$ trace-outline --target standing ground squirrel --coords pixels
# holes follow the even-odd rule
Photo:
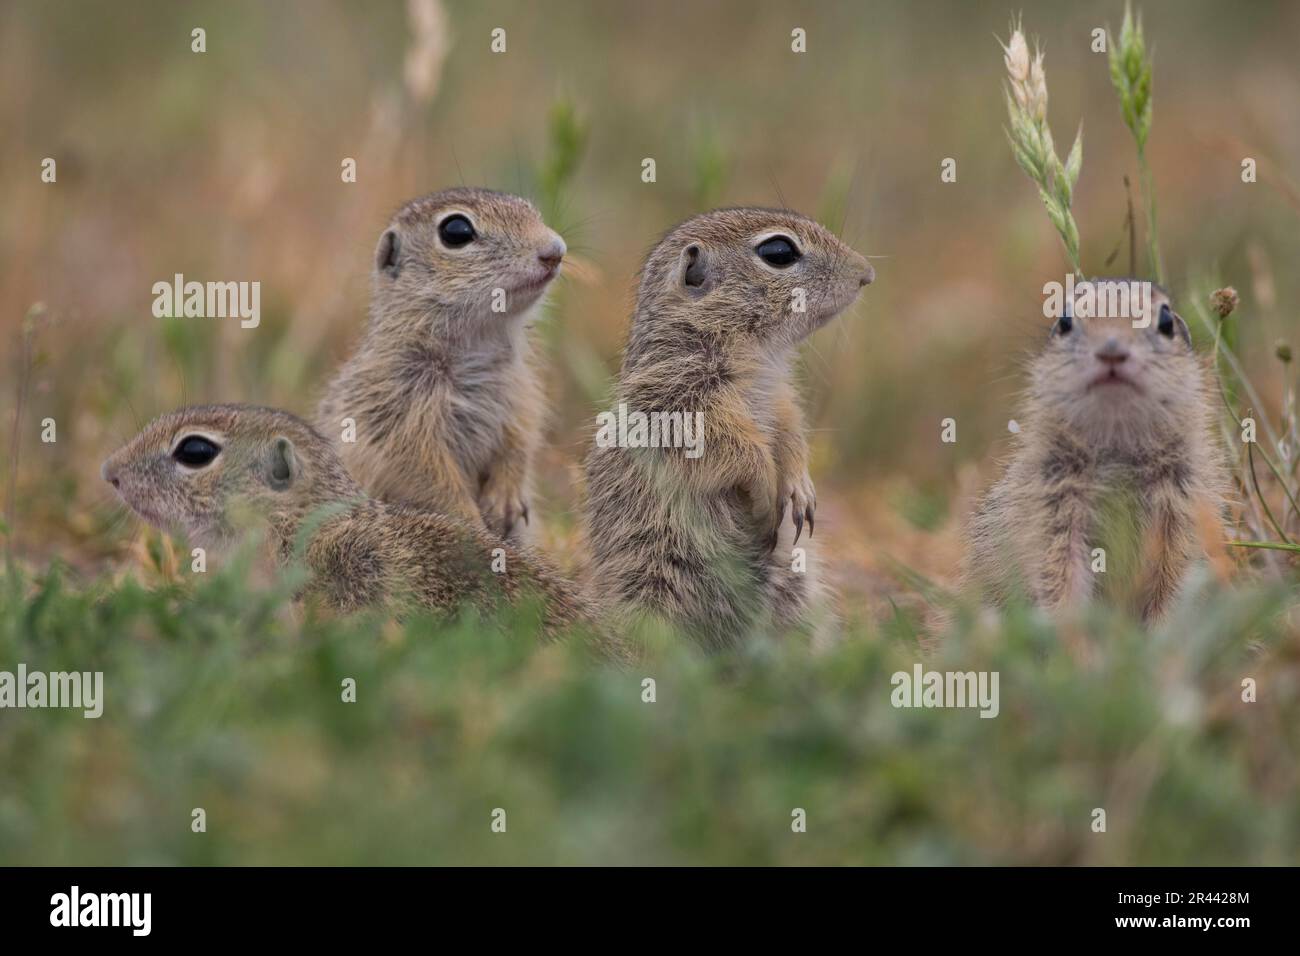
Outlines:
[[[971,522],[964,581],[998,606],[1019,595],[1046,609],[1073,608],[1101,591],[1105,579],[1116,577],[1115,549],[1128,545],[1129,567],[1119,569],[1125,600],[1144,621],[1156,622],[1167,609],[1192,563],[1205,554],[1206,536],[1220,533],[1229,480],[1213,431],[1215,419],[1210,390],[1214,373],[1193,350],[1187,325],[1171,307],[1167,293],[1152,284],[1150,297],[1136,296],[1130,280],[1099,279],[1077,285],[1074,303],[1053,326],[1049,340],[1031,365],[1027,402],[1010,466],[979,507]],[[1081,309],[1083,299],[1121,304],[1119,309]],[[1084,312],[1126,317],[1085,317]]]
[[[526,332],[544,292],[559,270],[566,248],[560,236],[546,226],[534,206],[519,197],[480,189],[457,188],[411,200],[397,212],[382,235],[376,252],[369,323],[362,344],[330,383],[315,420],[319,429],[333,440],[343,462],[369,494],[386,501],[463,515],[479,515],[495,534],[517,538],[529,516],[531,458],[540,436],[544,403]],[[347,418],[355,422],[355,441],[341,440]]]
[[[231,541],[247,520],[268,525],[278,561],[288,563],[299,553],[314,576],[311,589],[340,611],[395,602],[450,612],[466,601],[484,609],[534,593],[543,600],[544,627],[549,631],[590,618],[572,586],[532,553],[497,540],[476,522],[384,503],[366,496],[346,470],[328,441],[303,421],[283,411],[244,405],[213,405],[187,408],[161,416],[105,461],[100,472],[127,505],[156,528],[183,530],[193,543],[212,547]]]
[[[869,263],[819,224],[786,210],[725,209],[691,218],[668,233],[649,254],[644,266],[614,402],[637,414],[678,413],[702,424],[702,445],[691,455],[682,447],[611,447],[598,438],[588,457],[586,517],[593,592],[617,608],[655,611],[712,646],[734,644],[758,626],[803,624],[818,586],[814,566],[801,570],[791,550],[808,523],[805,549],[813,532],[815,498],[800,407],[790,377],[796,344],[855,301],[861,288],[875,277]],[[782,521],[788,506],[793,521]]]

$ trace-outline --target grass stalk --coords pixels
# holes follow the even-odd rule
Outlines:
[[[22,429],[30,383],[33,344],[36,322],[45,312],[45,304],[37,302],[30,307],[21,324],[19,365],[16,386],[15,408],[11,430],[10,449],[10,466],[6,490],[5,519],[6,565],[12,567],[14,542],[17,519],[17,490],[20,460]]]

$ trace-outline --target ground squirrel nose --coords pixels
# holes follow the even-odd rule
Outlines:
[[[116,488],[120,484],[116,474],[110,468],[110,463],[107,459],[101,466],[101,478]]]
[[[874,281],[875,275],[874,268],[868,263],[864,264],[864,269],[860,277],[860,286],[865,286]]]
[[[1105,364],[1117,365],[1126,361],[1128,357],[1128,351],[1115,337],[1110,337],[1095,353],[1097,359]]]
[[[545,246],[538,252],[538,259],[548,268],[552,269],[559,265],[567,250],[564,240],[557,235]]]

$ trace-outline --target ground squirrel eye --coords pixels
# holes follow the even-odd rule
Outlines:
[[[1057,321],[1055,329],[1057,333],[1063,336],[1071,332],[1073,327],[1073,320],[1070,307],[1067,303],[1064,308],[1062,315]]]
[[[770,265],[780,268],[786,267],[797,261],[801,256],[791,240],[783,236],[773,236],[756,247],[756,254]]]
[[[202,467],[208,465],[216,458],[220,451],[220,447],[205,437],[194,435],[186,437],[178,444],[171,455],[178,463],[191,467]]]
[[[472,241],[476,236],[473,226],[465,216],[457,214],[450,216],[441,222],[438,228],[440,238],[445,245],[454,248],[462,247]]]
[[[1162,305],[1159,316],[1157,327],[1158,331],[1164,336],[1172,338],[1175,330],[1175,325],[1173,315],[1169,305],[1167,303]]]

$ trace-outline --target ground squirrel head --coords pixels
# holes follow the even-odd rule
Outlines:
[[[380,238],[375,254],[374,297],[380,313],[434,312],[487,321],[520,315],[538,300],[559,271],[566,248],[563,238],[546,226],[535,206],[518,196],[476,188],[454,188],[413,199],[397,211]]]
[[[1097,444],[1122,446],[1149,441],[1186,426],[1187,420],[1202,408],[1204,373],[1193,349],[1187,324],[1172,308],[1167,292],[1154,284],[1125,279],[1095,279],[1076,283],[1073,297],[1051,329],[1050,338],[1032,365],[1031,396],[1050,418],[1063,422]]]
[[[634,357],[646,336],[657,337],[656,327],[687,326],[692,332],[750,342],[759,347],[790,347],[823,325],[855,300],[861,288],[875,279],[870,263],[823,226],[792,211],[752,208],[719,209],[693,217],[673,229],[650,252],[642,272],[629,352]]]
[[[160,416],[103,463],[100,473],[129,507],[149,523],[164,530],[183,530],[192,542],[219,543],[233,534],[241,514],[293,526],[311,511],[326,504],[358,498],[362,494],[326,440],[299,418],[279,410],[245,405],[192,406]]]

